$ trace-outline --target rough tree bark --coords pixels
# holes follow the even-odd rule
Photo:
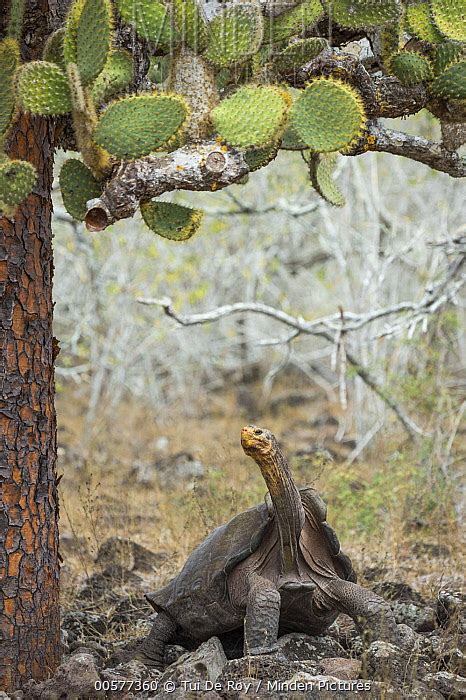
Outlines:
[[[52,285],[53,267],[51,220],[52,210],[51,191],[55,127],[51,121],[22,115],[12,129],[7,150],[11,156],[31,161],[40,175],[33,192],[18,209],[13,221],[0,217],[0,336],[2,348],[0,418],[0,689],[7,691],[21,687],[29,678],[44,679],[56,668],[60,658],[58,507],[56,472],[56,420],[54,404],[54,357],[56,349],[52,333]],[[36,58],[42,49],[45,38],[59,21],[68,2],[41,0],[28,4],[22,52],[26,59]],[[0,26],[5,20],[4,5],[1,1]]]
[[[0,431],[3,436],[0,469],[1,496],[0,527],[1,632],[0,685],[8,689],[20,686],[23,680],[45,678],[59,661],[60,636],[58,590],[59,569],[58,554],[58,502],[56,490],[56,422],[54,404],[52,273],[51,196],[53,154],[53,134],[51,125],[44,121],[23,117],[16,127],[10,154],[34,162],[40,175],[35,191],[19,209],[14,222],[0,218],[1,245],[0,264],[1,305],[0,330],[3,363]]]

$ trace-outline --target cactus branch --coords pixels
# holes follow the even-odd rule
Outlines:
[[[445,173],[456,178],[466,177],[466,159],[454,151],[449,151],[443,145],[428,140],[419,136],[415,136],[402,132],[384,128],[376,123],[369,127],[369,150],[389,153],[405,157],[427,165],[432,169]]]
[[[88,230],[100,231],[116,221],[133,215],[141,202],[147,201],[164,193],[178,189],[200,191],[213,191],[224,188],[242,178],[249,170],[241,152],[221,146],[216,141],[184,146],[167,155],[159,156],[154,155],[121,164],[107,184],[101,197],[88,202],[88,209],[85,219]]]

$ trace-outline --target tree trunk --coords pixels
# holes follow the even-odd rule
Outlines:
[[[2,346],[2,360],[0,416],[1,449],[0,468],[1,499],[0,504],[0,688],[6,691],[21,687],[28,678],[40,680],[50,675],[59,662],[60,648],[58,530],[58,504],[55,467],[56,455],[56,419],[54,405],[54,340],[52,334],[52,279],[53,271],[51,218],[52,208],[51,195],[54,137],[52,123],[23,114],[12,130],[10,156],[29,160],[37,167],[39,178],[33,192],[19,208],[14,221],[0,218],[0,334]]]

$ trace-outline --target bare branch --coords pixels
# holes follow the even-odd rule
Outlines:
[[[152,155],[130,162],[123,162],[107,184],[101,197],[88,202],[88,209],[85,219],[88,230],[100,231],[119,219],[130,217],[135,213],[140,201],[147,201],[164,193],[179,189],[201,191],[214,191],[224,188],[240,179],[250,171],[241,152],[222,146],[213,141],[185,146],[167,155],[161,156]]]
[[[455,152],[450,151],[440,144],[428,140],[422,137],[410,135],[406,133],[384,128],[378,124],[372,124],[369,128],[368,145],[370,151],[384,152],[409,158],[427,165],[431,168],[448,174],[456,178],[466,177],[466,159]]]

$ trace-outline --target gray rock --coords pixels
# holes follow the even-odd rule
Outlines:
[[[284,660],[282,654],[278,653],[253,656],[248,656],[237,659],[230,660],[225,666],[219,679],[225,689],[228,687],[229,682],[239,681],[246,678],[254,678],[263,682],[288,680],[294,675],[299,672],[315,674],[318,672],[317,666],[308,661],[288,661]],[[262,689],[266,689],[265,683]]]
[[[405,602],[394,602],[391,606],[394,613],[396,622],[405,624],[410,626],[417,632],[422,632],[427,633],[435,630],[437,626],[436,619],[436,613],[434,609],[430,607],[422,607],[413,603]]]
[[[399,647],[387,642],[378,640],[372,643],[365,652],[363,656],[363,676],[373,679],[388,682],[394,685],[403,685],[418,677],[424,676],[429,669],[428,661],[425,657],[415,653],[409,653]]]
[[[153,552],[145,547],[127,538],[116,536],[109,538],[100,546],[96,557],[96,561],[101,567],[105,568],[114,564],[118,564],[127,570],[131,571],[152,572],[169,557],[166,553],[160,552]]]
[[[433,661],[437,669],[444,670],[464,676],[466,676],[466,636],[462,635],[458,637],[446,638],[433,636],[428,640],[429,646],[426,650]]]
[[[201,462],[197,460],[189,453],[182,452],[160,460],[156,464],[156,469],[159,480],[162,486],[167,486],[184,481],[192,482],[193,480],[204,477],[205,469]]]
[[[146,697],[155,693],[158,689],[158,681],[160,672],[148,668],[140,662],[135,660],[132,660],[126,663],[120,664],[113,668],[104,669],[101,673],[101,677],[103,681],[115,681],[126,684],[129,689],[129,682],[142,681],[152,685],[152,690],[149,686],[148,692],[139,695],[139,697]],[[128,690],[123,686],[121,690],[112,690],[111,697],[117,699],[127,698]]]
[[[337,657],[333,658],[324,658],[320,663],[321,670],[324,675],[336,677],[336,678],[345,680],[358,679],[362,669],[362,660]]]
[[[77,640],[100,637],[107,632],[107,621],[105,616],[87,611],[68,611],[63,617],[62,628],[67,632],[68,636],[67,643],[70,645]]]
[[[294,661],[309,660],[316,662],[323,658],[344,657],[349,656],[345,650],[337,640],[330,636],[326,636],[314,637],[298,633],[292,633],[280,637],[278,641],[278,647],[279,651],[286,661]]]
[[[428,674],[424,676],[422,680],[428,687],[433,689],[440,693],[449,700],[458,700],[466,697],[466,678],[449,672],[442,671],[434,674]]]
[[[105,691],[95,689],[96,684],[100,679],[95,659],[91,654],[79,653],[72,656],[60,665],[52,678],[41,683],[29,682],[26,687],[26,698],[41,700],[79,700],[84,697],[88,700],[105,697]]]
[[[194,651],[181,656],[165,670],[160,680],[162,686],[167,681],[172,681],[178,686],[184,681],[203,681],[207,680],[215,682],[222,672],[227,663],[227,659],[220,641],[217,637],[213,637],[205,642]]]

